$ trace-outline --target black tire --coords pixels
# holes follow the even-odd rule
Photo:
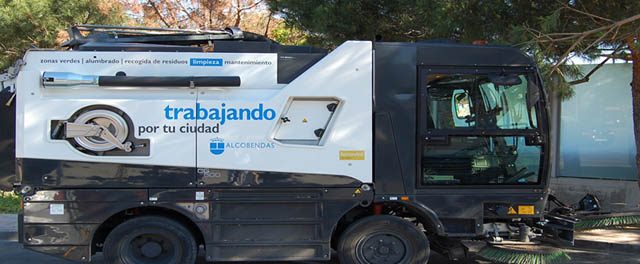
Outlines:
[[[379,215],[377,216],[372,216],[361,219],[350,225],[341,236],[338,247],[338,255],[341,264],[423,264],[428,262],[430,254],[429,242],[425,234],[421,231],[412,223],[401,218],[387,215]]]
[[[195,263],[198,247],[191,233],[182,225],[172,220],[163,217],[151,216],[144,216],[129,220],[119,225],[110,232],[105,241],[103,251],[105,263],[116,264],[143,264],[147,263],[162,264],[191,264]]]

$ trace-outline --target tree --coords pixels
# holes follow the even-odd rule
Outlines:
[[[404,20],[412,21],[415,15],[407,9],[406,1],[370,1],[364,0],[342,1],[284,0],[270,0],[269,3],[272,10],[283,14],[287,24],[298,29],[308,32],[310,41],[314,44],[331,48],[349,39],[373,40],[378,35],[385,35],[385,39],[401,41],[407,39],[403,32],[429,31],[425,29],[417,30],[412,27],[401,28]],[[412,35],[420,35],[420,33],[413,33]]]
[[[223,29],[227,27],[239,27],[246,31],[267,35],[270,35],[272,29],[276,27],[281,23],[281,19],[275,17],[263,0],[180,0],[176,1],[166,0],[149,0],[145,1],[133,0],[125,0],[125,4],[129,12],[134,18],[138,24],[148,26],[175,28],[208,29]]]
[[[284,15],[286,23],[308,32],[317,42],[326,46],[334,46],[350,39],[394,41],[418,41],[437,38],[444,38],[463,43],[470,43],[474,40],[486,40],[494,43],[503,37],[511,27],[529,22],[534,23],[538,17],[551,13],[553,9],[547,5],[538,4],[534,1],[474,0],[461,1],[445,0],[361,0],[339,1],[289,0],[267,0],[272,9]]]
[[[116,0],[75,0],[71,1],[47,0],[0,0],[0,47],[0,73],[23,56],[24,52],[31,46],[41,48],[56,48],[67,38],[64,29],[76,24],[121,24],[127,20],[120,3]]]
[[[541,19],[557,10],[558,5],[533,1],[477,0],[456,1],[452,0],[363,0],[341,1],[324,1],[320,3],[312,0],[268,0],[272,10],[283,14],[287,24],[309,33],[309,40],[313,44],[332,48],[349,39],[396,41],[418,41],[430,39],[447,39],[460,43],[471,43],[475,40],[484,40],[490,43],[508,45],[526,41],[529,36],[519,31],[526,24],[534,28],[544,26],[545,21]],[[561,77],[544,74],[546,83],[565,98],[571,95],[571,89]],[[578,78],[580,73],[577,68],[562,63],[559,68],[569,77]],[[539,61],[542,68],[547,68],[546,58],[539,53],[532,52]]]
[[[223,29],[229,27],[238,27],[245,31],[262,34],[280,43],[290,45],[306,45],[308,41],[307,33],[294,26],[286,24],[277,11],[269,8],[265,0],[195,0],[191,1],[181,0],[177,1],[161,0],[148,0],[144,1],[134,0],[123,0],[127,10],[132,16],[138,25],[158,27],[204,29]]]
[[[544,73],[548,76],[554,76],[557,81],[554,86],[569,86],[589,81],[590,76],[606,62],[611,59],[624,59],[632,62],[632,82],[630,83],[632,94],[634,133],[636,144],[636,164],[640,169],[640,23],[640,4],[636,1],[631,0],[607,1],[589,0],[591,1],[576,1],[556,2],[557,8],[552,14],[540,18],[541,25],[537,27],[523,25],[515,28],[514,32],[525,32],[524,37],[529,39],[521,47],[540,54],[545,58],[548,66]],[[601,57],[605,58],[601,63],[585,76],[579,80],[568,82],[564,79],[565,72],[561,69],[572,57],[580,57],[591,59]],[[638,177],[638,183],[640,187],[640,171]]]
[[[269,36],[270,38],[279,43],[286,45],[307,45],[308,43],[307,34],[299,29],[289,25],[285,23],[281,23],[274,28]]]

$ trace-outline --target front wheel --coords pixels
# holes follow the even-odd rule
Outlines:
[[[172,220],[163,217],[149,216],[144,216],[129,220],[117,226],[107,237],[104,243],[103,254],[104,252],[105,263],[116,264],[145,264],[149,263],[158,264],[190,264],[195,263],[197,252],[197,245],[191,233],[182,225]]]
[[[340,238],[338,249],[338,253],[341,264],[423,264],[428,262],[430,254],[429,242],[425,234],[421,231],[412,223],[401,218],[387,215],[380,215],[378,216],[372,216],[361,219],[350,225]]]

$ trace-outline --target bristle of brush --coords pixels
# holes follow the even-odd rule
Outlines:
[[[640,223],[640,215],[630,215],[628,216],[618,216],[598,218],[583,219],[575,225],[575,230],[579,231],[584,230],[589,230],[601,228],[616,227],[622,226],[639,225]]]
[[[497,248],[488,246],[481,249],[478,253],[478,255],[488,260],[496,263],[513,264],[561,264],[570,261],[571,259],[565,252],[560,249],[558,249],[551,253],[529,252],[515,251],[507,249]]]

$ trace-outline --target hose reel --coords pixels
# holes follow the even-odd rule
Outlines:
[[[64,122],[64,138],[72,138],[80,146],[91,151],[102,152],[112,150],[117,148],[127,152],[132,152],[132,142],[125,142],[129,132],[129,128],[124,118],[120,115],[112,111],[101,109],[96,110],[91,110],[81,114],[76,118],[74,122]]]

